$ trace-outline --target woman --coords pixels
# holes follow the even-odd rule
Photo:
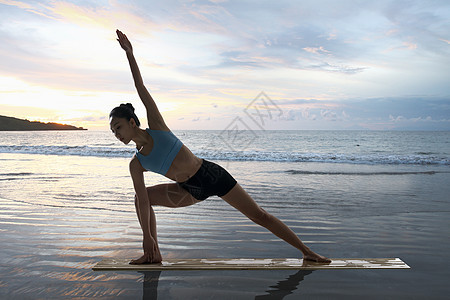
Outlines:
[[[136,211],[143,233],[143,245],[144,255],[136,260],[132,260],[129,264],[136,264],[157,263],[162,261],[157,239],[155,215],[152,206],[157,205],[169,207],[183,207],[197,203],[213,195],[217,195],[257,224],[263,226],[282,239],[301,251],[305,260],[327,263],[329,259],[317,254],[304,245],[294,232],[278,219],[260,208],[256,203],[226,170],[216,164],[196,157],[170,130],[165,123],[153,99],[145,87],[137,64],[133,54],[132,46],[125,34],[117,30],[118,40],[128,59],[137,92],[147,110],[148,130],[139,129],[140,124],[131,104],[123,104],[113,109],[110,114],[110,128],[117,138],[126,145],[133,140],[136,144],[136,153],[131,160],[129,167],[136,195],[135,200]],[[144,171],[156,172],[176,182],[146,187],[144,181]]]

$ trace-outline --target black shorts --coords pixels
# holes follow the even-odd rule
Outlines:
[[[189,192],[192,196],[198,200],[204,200],[211,196],[216,195],[220,197],[225,195],[236,185],[237,181],[222,167],[212,162],[204,160],[199,170],[190,178],[186,181],[178,184],[183,188]]]

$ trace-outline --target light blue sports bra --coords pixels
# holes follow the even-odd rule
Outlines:
[[[151,151],[148,155],[142,155],[136,148],[136,155],[143,168],[149,171],[155,172],[164,175],[167,173],[173,161],[180,150],[183,144],[171,131],[154,130],[146,128],[146,132],[153,138],[153,147]]]

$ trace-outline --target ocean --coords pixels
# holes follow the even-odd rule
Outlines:
[[[230,131],[185,131],[173,131],[196,155],[223,165],[262,207],[285,222],[313,250],[331,258],[358,258],[399,257],[411,266],[410,270],[224,271],[102,272],[92,272],[91,267],[105,257],[136,258],[141,255],[141,231],[134,210],[134,194],[127,163],[134,153],[133,145],[123,146],[109,131],[0,132],[0,240],[2,247],[0,254],[0,299],[90,298],[193,299],[359,299],[446,299],[449,293],[450,263],[446,255],[450,252],[450,132],[352,131],[276,131],[262,130]],[[212,197],[200,203],[186,208],[155,207],[162,258],[285,258],[302,257],[297,250],[251,222],[218,197]],[[145,176],[147,185],[169,182],[162,176],[147,172]]]

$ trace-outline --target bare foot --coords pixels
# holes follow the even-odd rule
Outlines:
[[[304,256],[303,259],[307,261],[311,261],[321,263],[330,263],[331,261],[329,258],[325,257],[313,252],[310,253]]]
[[[150,255],[146,254],[144,254],[144,255],[137,259],[133,260],[131,260],[129,264],[135,265],[144,264],[160,263],[162,261],[162,257],[160,256],[156,257],[152,259],[151,260]]]

